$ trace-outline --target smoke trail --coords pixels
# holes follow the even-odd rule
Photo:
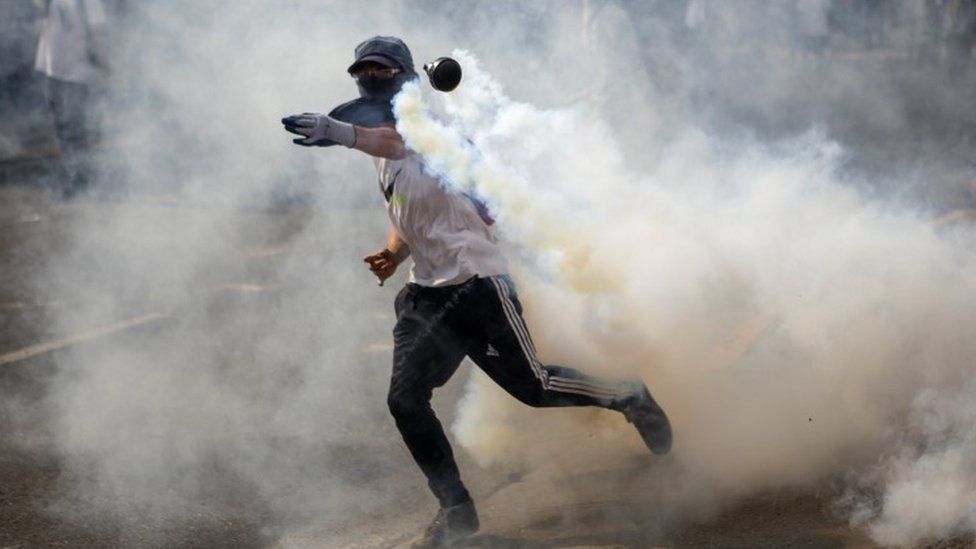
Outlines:
[[[575,287],[592,291],[614,284],[615,278],[602,270],[587,239],[577,232],[582,226],[564,223],[560,231],[552,230],[573,210],[575,216],[600,214],[588,211],[584,204],[573,205],[572,201],[588,200],[587,195],[573,196],[554,186],[547,188],[532,184],[532,177],[543,177],[542,171],[508,170],[498,168],[501,164],[521,167],[544,165],[556,169],[557,165],[547,165],[545,145],[555,135],[569,135],[581,126],[579,113],[568,111],[546,113],[510,100],[502,94],[500,85],[480,70],[474,57],[461,50],[453,52],[465,69],[466,87],[472,89],[461,101],[447,101],[446,113],[458,122],[456,128],[439,124],[426,114],[418,85],[408,86],[394,101],[398,127],[411,148],[424,154],[429,168],[464,189],[476,192],[487,200],[504,231],[511,219],[531,220],[531,223],[512,223],[520,228],[517,242],[559,265],[553,272],[565,277]],[[587,147],[587,139],[593,140],[593,146],[606,139],[598,125],[588,133],[580,132],[573,136],[580,147]],[[613,168],[624,171],[613,147],[602,147],[596,154],[603,153]],[[559,181],[559,169],[546,177],[551,181]],[[598,174],[584,172],[577,174],[597,178]],[[517,136],[518,146],[512,148],[513,136]],[[587,207],[599,207],[599,202],[593,201]],[[491,140],[499,140],[499,146],[492,146]],[[570,168],[585,169],[582,164]]]
[[[539,277],[556,286],[526,299],[531,309],[581,311],[581,316],[546,317],[540,343],[543,353],[566,345],[564,333],[581,333],[580,354],[592,360],[583,367],[601,373],[641,372],[673,418],[676,429],[676,457],[709,480],[700,500],[790,486],[806,486],[837,473],[840,463],[874,475],[869,456],[886,450],[898,456],[883,466],[884,507],[869,529],[882,544],[906,544],[971,526],[972,492],[960,480],[971,477],[970,437],[961,433],[973,403],[966,392],[935,406],[955,386],[969,379],[976,348],[968,334],[976,318],[976,257],[956,240],[939,236],[921,216],[865,199],[839,178],[840,147],[815,132],[772,147],[749,141],[725,142],[692,129],[666,146],[655,169],[642,174],[627,170],[609,128],[575,110],[546,111],[509,99],[467,52],[454,52],[464,68],[465,82],[440,105],[449,123],[434,121],[417,87],[405,90],[397,99],[398,128],[411,148],[424,154],[430,168],[450,182],[484,196],[496,208],[504,235],[524,250],[523,274],[537,290]],[[526,424],[524,410],[475,377],[453,430],[478,459],[530,460],[515,423]],[[920,453],[907,452],[897,433],[908,428],[929,438],[939,432],[941,444]],[[744,353],[723,353],[723,343],[749,324],[759,325]],[[952,513],[936,508],[920,518],[916,506],[931,500],[947,501]],[[635,436],[620,421],[617,441]],[[609,280],[597,286],[580,280]],[[592,426],[574,425],[580,434]]]

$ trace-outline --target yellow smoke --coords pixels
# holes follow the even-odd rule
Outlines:
[[[475,190],[491,204],[499,206],[495,213],[501,227],[514,226],[518,228],[518,240],[520,244],[539,253],[550,255],[554,260],[554,273],[576,292],[586,294],[610,292],[620,287],[613,282],[619,278],[593,260],[593,243],[582,225],[567,222],[559,213],[539,203],[530,183],[485,161],[471,143],[455,129],[441,123],[431,116],[424,102],[420,86],[414,82],[406,85],[395,101],[398,131],[404,136],[409,147],[424,156],[429,166],[448,181],[467,191]]]

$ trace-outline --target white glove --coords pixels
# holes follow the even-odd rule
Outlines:
[[[281,120],[287,131],[305,137],[292,140],[294,143],[305,146],[329,146],[335,144],[339,144],[349,147],[354,147],[356,140],[356,135],[354,126],[323,114],[311,113],[305,113],[298,115],[291,115]]]

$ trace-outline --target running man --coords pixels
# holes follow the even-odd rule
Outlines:
[[[449,441],[430,404],[433,389],[447,383],[465,356],[470,357],[489,377],[514,397],[532,407],[595,406],[619,411],[635,425],[646,445],[656,454],[668,453],[672,441],[668,418],[641,381],[602,382],[571,368],[542,364],[522,317],[522,308],[484,206],[462,192],[425,171],[422,156],[406,147],[396,129],[390,101],[404,83],[418,78],[409,49],[399,38],[378,36],[365,41],[355,48],[355,62],[347,69],[358,85],[361,97],[337,107],[327,115],[307,113],[283,118],[285,130],[301,136],[293,141],[302,146],[328,146],[338,144],[364,152],[373,158],[391,223],[385,246],[363,259],[382,285],[408,257],[413,259],[408,284],[396,295],[393,364],[388,404],[401,435],[440,504],[440,511],[414,548],[446,547],[474,533],[480,527],[471,495],[462,483]]]

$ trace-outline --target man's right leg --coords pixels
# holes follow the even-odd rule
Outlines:
[[[501,387],[524,403],[536,407],[596,406],[619,411],[636,427],[648,448],[657,454],[665,454],[670,450],[672,437],[670,423],[665,413],[652,397],[642,380],[600,380],[573,368],[544,364],[537,358],[531,337],[522,317],[522,309],[513,284],[508,276],[480,279],[480,298],[472,302],[469,329],[473,335],[467,354]]]
[[[470,497],[460,478],[459,473],[450,445],[442,427],[430,404],[433,389],[443,385],[455,372],[464,356],[464,351],[445,321],[456,301],[450,298],[450,290],[433,290],[408,284],[396,298],[397,322],[394,331],[394,358],[388,404],[397,426],[412,456],[427,478],[430,488],[444,509],[470,501]]]

